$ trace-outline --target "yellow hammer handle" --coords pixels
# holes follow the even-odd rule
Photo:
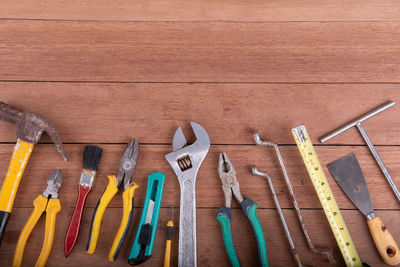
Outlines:
[[[96,247],[102,219],[105,210],[111,200],[118,191],[116,180],[116,175],[109,175],[108,177],[109,181],[108,185],[105,191],[101,197],[93,214],[87,247],[87,253],[92,254],[95,252]]]
[[[59,199],[50,199],[48,202],[46,210],[46,224],[44,240],[41,252],[39,257],[35,265],[35,267],[43,267],[45,266],[51,250],[53,242],[54,237],[56,217],[57,213],[61,210],[61,207]]]
[[[123,200],[123,213],[121,222],[118,230],[109,253],[108,258],[111,262],[115,261],[118,255],[120,249],[127,233],[130,225],[132,216],[133,206],[134,191],[139,187],[135,182],[131,182],[127,189],[123,192],[122,196]]]
[[[381,257],[386,264],[391,265],[398,265],[400,262],[400,252],[398,247],[395,241],[389,231],[383,223],[379,216],[374,218],[367,221],[368,226],[373,239],[376,246]]]
[[[166,243],[165,255],[164,262],[164,267],[170,267],[170,262],[171,246],[171,240],[167,240]]]
[[[21,266],[24,250],[25,246],[30,234],[38,221],[42,214],[45,210],[46,209],[47,199],[42,195],[40,195],[33,201],[34,209],[23,228],[20,234],[18,239],[17,244],[14,255],[12,267],[17,267]]]
[[[14,201],[22,175],[32,152],[34,144],[27,142],[18,139],[13,151],[12,158],[11,158],[7,173],[1,188],[0,193],[0,211],[11,212]]]

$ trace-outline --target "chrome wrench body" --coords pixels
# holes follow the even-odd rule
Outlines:
[[[196,140],[193,144],[186,146],[186,141],[181,127],[178,127],[174,135],[172,145],[174,151],[164,156],[176,174],[179,181],[181,194],[180,201],[179,238],[178,267],[197,266],[196,235],[196,207],[195,186],[197,174],[200,167],[209,150],[210,142],[208,135],[204,128],[197,123],[191,122],[191,126],[193,130]]]

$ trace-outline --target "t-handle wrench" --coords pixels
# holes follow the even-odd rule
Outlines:
[[[364,128],[362,127],[361,122],[362,122],[379,113],[391,107],[395,104],[393,101],[387,103],[366,114],[363,116],[347,124],[341,128],[325,136],[320,139],[321,143],[322,143],[336,136],[352,127],[356,126],[360,132],[363,138],[372,154],[384,175],[389,183],[397,198],[400,202],[400,193],[397,187],[379,155],[367,134]]]
[[[178,127],[174,135],[172,146],[174,151],[164,156],[176,174],[179,181],[181,193],[180,204],[179,233],[178,267],[197,266],[196,237],[196,209],[195,188],[196,176],[201,165],[208,152],[210,145],[210,140],[204,128],[197,123],[191,122],[191,126],[193,130],[196,140],[193,144],[186,146],[186,141],[181,127]]]

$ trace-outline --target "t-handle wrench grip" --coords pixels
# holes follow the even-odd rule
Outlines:
[[[180,201],[180,209],[179,232],[179,245],[178,266],[181,267],[193,266],[193,267],[197,266],[196,236],[196,208],[195,185],[195,179],[186,178],[182,177],[184,179],[179,179],[180,185],[181,194]]]

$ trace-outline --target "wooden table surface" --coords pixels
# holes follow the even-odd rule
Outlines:
[[[272,178],[297,250],[304,264],[315,266],[330,266],[325,258],[310,252],[302,233],[273,149],[255,147],[252,134],[257,129],[263,137],[279,144],[306,224],[315,246],[333,248],[339,266],[345,265],[290,132],[290,128],[304,123],[307,127],[360,257],[371,266],[384,266],[374,245],[364,218],[346,197],[328,173],[326,164],[350,152],[356,152],[365,175],[374,207],[396,240],[400,241],[400,205],[356,129],[351,129],[323,145],[319,143],[319,137],[389,100],[400,102],[400,4],[398,0],[256,1],[218,0],[214,1],[180,0],[129,1],[125,0],[79,0],[63,1],[35,0],[13,1],[0,0],[0,99],[10,104],[42,115],[54,123],[64,144],[69,161],[65,164],[48,137],[44,136],[35,148],[22,179],[7,230],[0,251],[0,266],[10,266],[19,234],[32,210],[32,200],[45,189],[47,177],[54,168],[62,168],[65,180],[59,193],[62,209],[57,218],[56,234],[47,266],[128,266],[126,261],[136,230],[144,200],[148,174],[158,170],[166,174],[166,179],[153,257],[142,266],[161,266],[164,258],[165,228],[170,206],[174,206],[174,222],[178,226],[179,202],[179,186],[175,175],[163,156],[171,150],[172,136],[177,126],[184,125],[186,135],[190,135],[189,121],[198,122],[208,131],[212,145],[196,180],[198,266],[229,266],[216,213],[225,201],[217,171],[218,152],[227,152],[235,167],[243,195],[258,203],[258,214],[265,236],[270,266],[295,266],[267,184],[263,179],[251,176],[249,166],[256,164],[260,170],[268,172]],[[134,179],[142,187],[136,191],[133,224],[116,263],[108,262],[107,255],[122,216],[122,200],[120,192],[105,212],[97,249],[93,256],[85,253],[91,216],[98,200],[107,185],[106,174],[115,173],[124,147],[131,138],[137,138],[141,143],[140,157]],[[105,149],[94,187],[87,200],[80,234],[75,248],[68,259],[64,257],[64,237],[77,195],[77,185],[82,167],[82,152],[86,144],[96,144]],[[400,185],[400,107],[394,107],[365,122],[364,126],[396,182]],[[256,244],[250,226],[234,200],[232,226],[238,253],[244,266],[257,266]],[[0,122],[0,178],[5,176],[15,139],[16,126],[9,123]],[[35,228],[27,245],[23,266],[33,266],[40,252],[45,225],[43,218]],[[178,230],[176,226],[172,247],[172,264],[177,264]]]

